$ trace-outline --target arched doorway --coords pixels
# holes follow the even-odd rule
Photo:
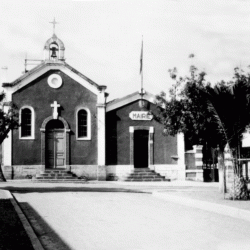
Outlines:
[[[46,168],[65,168],[66,166],[66,141],[65,128],[63,122],[60,120],[56,120],[54,119],[49,121],[46,125],[45,144],[45,160],[46,158],[45,164]]]

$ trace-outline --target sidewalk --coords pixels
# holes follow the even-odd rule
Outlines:
[[[225,215],[239,219],[250,221],[250,200],[231,200],[227,198],[229,194],[225,194],[220,193],[218,187],[219,183],[206,183],[202,182],[182,181],[174,181],[165,186],[162,183],[156,186],[150,185],[144,187],[142,183],[136,184],[128,183],[130,185],[122,184],[141,191],[150,192],[155,196],[168,201],[173,202],[192,207],[202,209],[208,211]]]
[[[172,202],[187,206],[204,210],[215,213],[232,217],[238,219],[242,219],[250,222],[250,214],[249,201],[241,201],[225,200],[222,195],[217,195],[216,192],[212,192],[206,191],[205,193],[201,192],[169,192],[162,191],[158,192],[154,192],[153,195],[159,198]]]
[[[1,213],[0,220],[0,249],[11,250],[20,249],[31,250],[35,249],[36,250],[43,250],[39,246],[40,242],[36,242],[36,236],[30,231],[32,230],[30,226],[22,212],[16,202],[13,198],[9,191],[0,190],[0,215]]]
[[[224,200],[224,195],[221,193],[219,193],[218,188],[214,188],[206,189],[208,188],[203,188],[199,190],[192,188],[193,189],[181,190],[177,190],[169,191],[163,190],[159,192],[171,195],[177,197],[179,197],[179,199],[185,198],[192,199],[196,201],[204,201],[219,204],[228,206],[240,209],[249,210],[250,212],[250,200],[229,200],[227,197],[227,193]]]

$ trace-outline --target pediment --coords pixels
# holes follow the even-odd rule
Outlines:
[[[7,88],[11,93],[14,93],[27,85],[50,70],[59,70],[61,71],[80,84],[95,94],[98,94],[101,90],[105,90],[107,86],[99,85],[87,77],[82,74],[78,71],[66,63],[64,62],[56,62],[44,61],[44,62],[40,64],[20,77],[14,81],[10,83],[3,83],[3,88]]]
[[[113,110],[124,106],[141,99],[141,95],[138,90],[138,92],[135,92],[122,98],[116,99],[107,103],[106,113]],[[143,96],[143,99],[146,100],[151,103],[155,104],[156,96],[146,91],[145,92]]]

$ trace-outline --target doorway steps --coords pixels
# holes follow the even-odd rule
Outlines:
[[[133,173],[130,174],[125,180],[125,181],[129,182],[142,182],[163,181],[170,181],[170,179],[168,179],[163,176],[162,176],[154,171],[148,168],[135,168]]]
[[[60,169],[56,168],[58,169],[47,169],[39,174],[38,173],[34,179],[31,179],[35,182],[74,182],[86,182],[86,180],[78,178],[78,177],[69,171],[64,169]]]

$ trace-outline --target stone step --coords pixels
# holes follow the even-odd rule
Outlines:
[[[126,182],[157,182],[161,181],[165,182],[169,182],[172,180],[168,179],[157,178],[155,179],[125,179]]]
[[[159,173],[153,172],[134,172],[130,174],[137,175],[159,175]]]
[[[42,182],[47,183],[85,183],[88,181],[77,179],[72,180],[68,179],[33,179],[32,182],[38,183]]]
[[[66,170],[49,170],[47,169],[42,172],[44,173],[59,173],[57,174],[62,173],[68,173],[68,171]]]
[[[140,181],[138,180],[155,180],[164,179],[164,177],[159,177],[151,178],[153,177],[149,178],[139,178],[129,177],[126,179],[130,180],[128,179],[136,180]]]
[[[40,179],[79,179],[77,177],[71,176],[64,177],[62,176],[38,176],[35,178]]]
[[[71,176],[63,177],[65,176],[58,176],[57,179],[79,179],[77,177]]]
[[[136,168],[135,167],[134,172],[154,172],[154,171],[148,168]]]
[[[142,174],[146,174],[144,175],[151,174],[157,174],[155,172],[151,171],[145,171],[139,172],[140,171],[137,172],[133,172],[133,174],[139,174],[137,175]]]
[[[72,176],[72,174],[66,173],[62,173],[64,174],[60,173],[61,174],[56,173],[45,173],[41,174],[38,174],[37,177],[68,177]]]
[[[158,181],[156,182],[163,181],[167,181],[164,179],[159,178],[155,179],[127,179],[124,181],[131,182],[155,182]]]
[[[156,175],[152,176],[146,176],[148,175],[142,176],[136,176],[132,175],[134,176],[131,175],[126,178],[133,179],[151,179],[160,178],[164,178],[164,177]]]
[[[64,169],[46,169],[46,170],[35,176],[37,177],[33,179],[33,181],[38,182],[86,182],[85,180],[81,180],[76,176],[72,173]]]
[[[125,180],[125,181],[132,182],[149,182],[166,181],[170,181],[170,179],[166,179],[165,177],[160,175],[160,174],[155,172],[155,171],[148,168],[135,168],[133,173],[130,174]]]
[[[138,177],[145,176],[150,176],[148,177],[153,176],[161,176],[157,173],[138,173],[140,174],[136,173],[132,173],[132,174],[129,175],[132,176]]]
[[[158,173],[152,172],[135,172],[137,173],[132,173],[130,174],[139,175],[154,175]]]

